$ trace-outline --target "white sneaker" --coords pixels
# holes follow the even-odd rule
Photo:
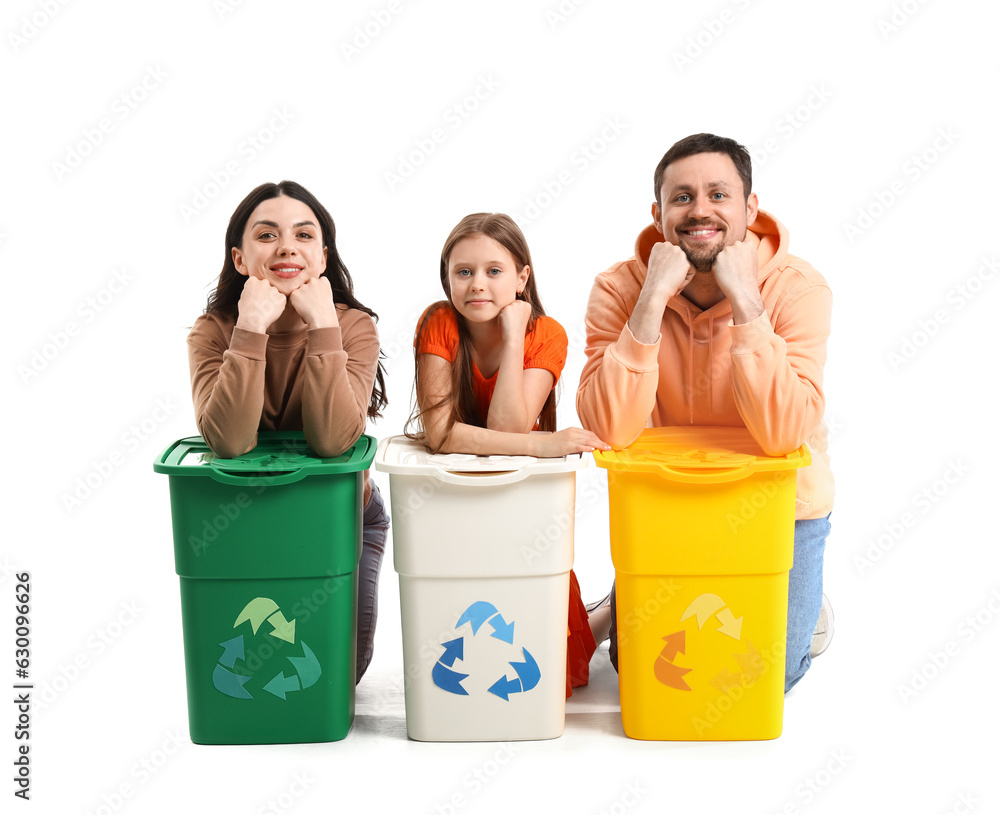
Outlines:
[[[814,658],[823,653],[828,647],[832,639],[834,630],[834,616],[830,602],[824,592],[822,599],[822,604],[817,624],[813,632],[809,657]]]

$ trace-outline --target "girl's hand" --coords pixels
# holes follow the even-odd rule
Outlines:
[[[326,327],[334,327],[339,325],[330,282],[326,277],[321,276],[307,281],[289,295],[289,301],[294,309],[311,330]]]
[[[283,314],[288,302],[286,297],[265,279],[249,276],[245,283],[238,304],[238,312],[237,327],[258,333],[266,333],[267,329]]]
[[[523,343],[527,328],[532,312],[531,306],[527,302],[520,300],[515,300],[500,310],[498,315],[502,338],[505,343],[515,340]]]
[[[596,449],[607,451],[612,449],[592,432],[578,427],[572,427],[557,432],[544,434],[533,434],[529,437],[535,442],[535,455],[539,457],[559,457],[575,453],[592,452]]]

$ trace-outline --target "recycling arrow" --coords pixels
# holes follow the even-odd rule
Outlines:
[[[455,627],[459,628],[466,622],[470,622],[472,626],[473,636],[477,633],[482,624],[498,613],[496,607],[489,603],[484,601],[477,601],[468,607],[463,613]]]
[[[517,679],[510,680],[505,676],[503,676],[489,688],[488,691],[508,702],[510,695],[521,691],[521,682]]]
[[[297,673],[302,689],[312,686],[319,678],[322,672],[321,665],[313,652],[303,640],[301,644],[303,651],[303,657],[287,657],[287,658]]]
[[[259,597],[250,601],[241,612],[233,626],[235,628],[245,621],[250,621],[254,635],[262,623],[271,615],[278,610],[277,604],[272,600],[268,598]]]
[[[237,659],[243,660],[245,657],[243,635],[237,637],[218,644],[225,649],[223,654],[219,659],[219,663],[227,668],[233,668]]]
[[[540,670],[536,661],[526,648],[522,648],[522,652],[525,658],[523,662],[509,662],[517,674],[518,679],[508,679],[505,674],[491,686],[488,691],[509,702],[509,696],[514,693],[529,691],[536,686],[540,678]]]
[[[267,621],[273,626],[272,636],[293,644],[295,640],[295,618],[290,621],[286,620],[280,610],[267,617]]]
[[[513,644],[514,621],[508,624],[499,612],[496,616],[489,620],[489,623],[494,630],[491,636],[501,640],[509,644]]]
[[[509,663],[515,670],[521,682],[521,691],[527,691],[535,687],[540,679],[541,674],[537,662],[527,650],[528,649],[522,647],[522,652],[525,658],[525,662],[511,662]]]
[[[285,677],[283,670],[264,686],[264,690],[286,701],[286,692],[296,691],[300,689],[299,679],[295,676]]]
[[[681,690],[691,690],[683,678],[691,669],[678,666],[660,657],[658,657],[654,663],[654,673],[658,681],[663,684]]]
[[[449,667],[453,665],[456,659],[462,660],[464,657],[464,639],[460,637],[442,644],[445,649],[444,654],[439,658],[439,662]]]
[[[726,604],[721,598],[714,594],[705,593],[696,598],[689,606],[681,617],[682,622],[692,616],[696,616],[699,630],[701,629],[710,616],[720,609],[724,608]]]
[[[722,633],[738,641],[740,640],[743,617],[735,618],[732,612],[729,608],[725,608],[717,614],[717,618],[721,624],[717,630]]]
[[[461,681],[470,675],[454,671],[437,662],[433,667],[432,672],[432,679],[435,685],[444,690],[457,695],[468,695],[468,691],[461,685]]]
[[[228,670],[220,664],[216,664],[213,673],[213,684],[215,688],[230,697],[242,699],[253,699],[252,695],[242,687],[251,677],[238,675]]]
[[[661,638],[668,644],[663,649],[660,656],[667,661],[673,661],[674,657],[679,653],[685,653],[685,647],[686,633],[683,629]]]

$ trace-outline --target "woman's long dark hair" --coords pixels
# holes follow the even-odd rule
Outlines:
[[[472,342],[465,318],[455,309],[451,301],[448,268],[450,254],[459,241],[470,236],[484,235],[496,241],[510,253],[518,270],[527,265],[531,272],[519,297],[531,306],[532,314],[527,327],[529,332],[533,329],[537,318],[545,315],[535,283],[534,269],[525,236],[510,216],[499,213],[474,213],[463,218],[450,233],[442,249],[440,263],[440,277],[442,288],[449,299],[436,302],[427,309],[418,326],[414,347],[417,394],[419,392],[420,368],[418,347],[426,325],[434,313],[443,308],[452,310],[458,329],[459,341],[456,356],[452,366],[452,389],[449,397],[421,411],[417,403],[408,423],[407,435],[426,442],[425,434],[412,432],[409,428],[417,424],[423,414],[450,404],[449,428],[457,422],[485,428],[487,416],[481,413],[476,403],[473,388]],[[553,388],[546,399],[538,418],[539,430],[554,431],[556,427],[556,396]]]
[[[254,211],[262,202],[282,195],[301,201],[312,210],[321,228],[323,243],[327,250],[327,264],[322,276],[327,278],[331,286],[334,303],[365,312],[377,321],[377,314],[355,298],[352,279],[337,250],[335,242],[335,224],[329,212],[311,193],[298,183],[286,180],[279,183],[265,183],[252,190],[240,203],[230,218],[226,233],[225,259],[216,287],[208,298],[205,313],[218,313],[237,318],[239,302],[247,277],[239,273],[234,263],[232,249],[241,247],[246,224]],[[383,366],[380,360],[376,372],[376,377],[367,412],[369,417],[376,419],[387,404]]]

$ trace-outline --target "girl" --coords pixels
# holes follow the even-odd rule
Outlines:
[[[411,424],[419,423],[421,430],[409,433],[434,451],[486,455],[524,455],[551,457],[611,448],[591,432],[577,427],[555,432],[556,419],[554,387],[565,363],[568,343],[564,329],[544,313],[535,286],[529,250],[522,232],[508,215],[481,213],[467,216],[452,230],[441,252],[440,279],[448,300],[430,305],[418,323],[415,340],[417,406]],[[596,648],[575,576],[571,571],[567,679],[567,692],[588,682],[590,658]]]
[[[335,457],[351,447],[365,430],[367,417],[376,418],[387,403],[374,313],[354,297],[352,280],[335,247],[335,225],[328,211],[301,185],[287,181],[259,185],[240,203],[228,223],[224,263],[215,291],[209,296],[205,313],[197,319],[187,339],[195,414],[199,433],[220,457],[236,457],[255,448],[258,430],[302,430],[311,449],[320,457]],[[361,678],[371,660],[377,611],[377,583],[389,521],[378,489],[364,473],[363,547],[358,573],[357,681]]]

